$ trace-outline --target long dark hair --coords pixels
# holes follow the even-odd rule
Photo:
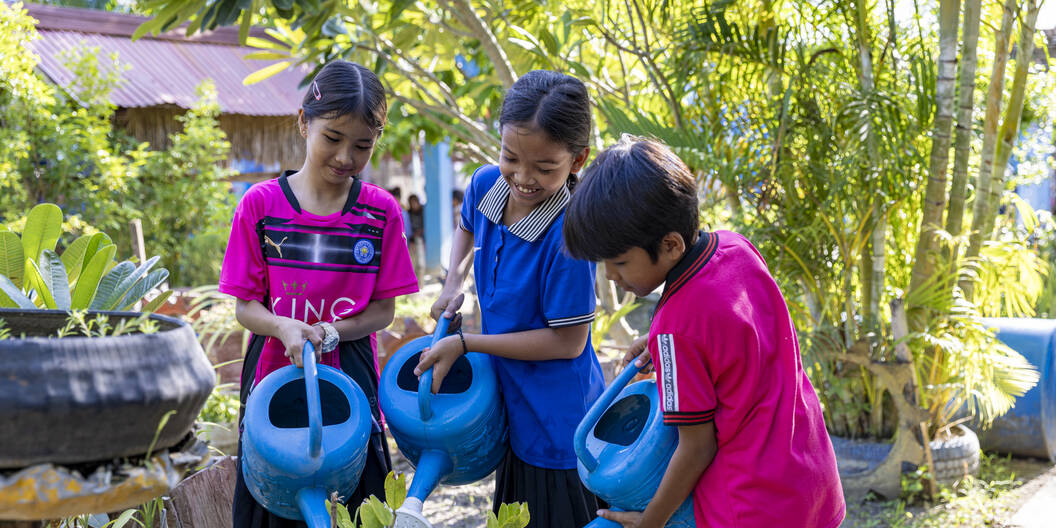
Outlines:
[[[387,103],[383,86],[378,78],[372,71],[361,65],[343,60],[336,60],[325,65],[310,83],[302,104],[306,122],[317,117],[330,119],[349,114],[355,115],[380,136],[386,122],[387,110]]]
[[[548,70],[534,70],[521,77],[505,94],[499,121],[501,126],[510,125],[526,125],[540,128],[554,141],[564,144],[573,155],[578,155],[589,146],[591,131],[591,113],[589,95],[585,85],[574,77]],[[578,177],[573,173],[568,176],[567,184],[570,190],[575,186]]]

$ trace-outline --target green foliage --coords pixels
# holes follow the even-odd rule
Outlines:
[[[354,518],[350,515],[346,506],[336,502],[327,501],[326,508],[335,517],[338,528],[379,528],[392,526],[395,520],[393,512],[402,505],[406,497],[406,475],[390,472],[387,476],[384,484],[386,497],[385,503],[372,495],[357,508]]]
[[[76,335],[87,337],[94,337],[119,336],[133,333],[148,334],[156,333],[158,329],[157,322],[149,318],[150,314],[146,313],[132,319],[121,319],[115,324],[111,324],[108,316],[104,314],[94,314],[90,316],[86,311],[76,310],[70,312],[65,326],[58,331],[57,337]]]
[[[76,82],[65,91],[46,82],[34,70],[40,59],[27,51],[29,42],[37,37],[30,18],[22,11],[21,4],[0,5],[0,64],[4,73],[0,82],[0,221],[10,222],[36,203],[52,202],[77,215],[69,219],[89,234],[97,228],[119,235],[112,241],[117,247],[132,248],[127,225],[136,218],[143,222],[145,246],[170,265],[172,285],[216,283],[233,205],[226,180],[229,171],[220,166],[230,148],[218,124],[219,111],[215,90],[209,83],[199,87],[199,103],[179,119],[183,129],[171,136],[168,150],[151,150],[147,143],[137,143],[113,126],[114,109],[108,95],[120,82],[125,69],[116,55],[98,58],[98,50],[86,49],[65,57]]]
[[[592,345],[595,351],[600,350],[602,342],[608,334],[613,324],[615,324],[639,306],[639,302],[628,302],[621,305],[616,311],[609,313],[598,313],[593,321],[591,331],[591,337]]]
[[[880,436],[897,422],[886,410],[884,391],[868,368],[852,367],[841,357],[855,343],[866,342],[878,362],[895,360],[889,301],[905,298],[915,323],[927,321],[909,341],[930,401],[936,401],[958,382],[961,395],[987,385],[982,394],[1007,400],[1030,376],[967,320],[998,310],[1028,314],[1043,287],[1044,258],[1024,258],[1033,248],[1021,241],[992,247],[977,261],[962,262],[963,244],[946,244],[945,255],[925,254],[919,261],[946,260],[937,267],[972,282],[975,276],[997,288],[981,287],[974,314],[964,306],[968,299],[949,281],[932,284],[941,302],[913,304],[933,296],[919,291],[906,300],[921,232],[932,233],[920,219],[935,206],[925,202],[936,105],[953,90],[938,92],[938,33],[929,13],[899,18],[882,3],[840,0],[821,7],[811,2],[687,1],[507,2],[364,0],[352,8],[339,3],[314,5],[313,0],[268,0],[227,10],[230,2],[153,0],[144,5],[157,17],[141,29],[156,30],[189,20],[191,29],[213,23],[221,11],[248,24],[255,18],[270,23],[278,43],[249,38],[246,43],[263,49],[261,57],[320,66],[334,57],[371,65],[389,89],[395,134],[382,138],[394,152],[406,152],[424,130],[427,141],[447,135],[466,160],[487,161],[497,159],[496,122],[502,90],[519,74],[539,67],[571,72],[587,82],[597,106],[595,148],[625,133],[661,138],[687,162],[699,183],[705,219],[718,218],[747,236],[759,248],[784,293],[803,343],[804,360],[824,405],[828,425],[836,434]],[[945,360],[951,355],[979,360],[985,366],[968,375],[941,370],[965,363]],[[1037,122],[1034,101],[1043,91],[1033,84],[1024,115]],[[982,52],[976,82],[986,86],[989,57]],[[989,10],[982,27],[994,26],[1001,13]],[[984,30],[980,49],[992,49],[991,33]],[[455,62],[457,54],[478,66],[479,72]],[[979,383],[976,379],[999,372],[1009,376]],[[962,340],[959,350],[934,345]],[[284,67],[279,63],[256,78]]]
[[[900,499],[906,503],[913,504],[926,500],[929,496],[927,489],[928,481],[932,479],[931,473],[926,465],[920,465],[913,471],[901,474],[901,492]]]
[[[327,501],[326,506],[338,528],[382,528],[394,526],[395,518],[395,511],[402,506],[407,494],[406,475],[390,472],[385,479],[385,490],[386,498],[384,502],[372,495],[358,507],[354,517],[350,515],[347,507],[337,502]],[[498,517],[492,512],[488,512],[487,528],[524,528],[529,523],[530,515],[526,504],[522,503],[501,504]]]
[[[994,332],[985,326],[978,306],[965,299],[955,281],[970,273],[971,267],[941,262],[935,275],[908,296],[907,301],[934,315],[922,321],[920,330],[907,336],[915,357],[920,406],[930,410],[934,425],[949,423],[962,407],[985,426],[1012,407],[1014,400],[1035,385],[1040,377],[1037,370],[1020,354],[996,339]]]
[[[233,297],[219,292],[216,283],[192,289],[186,293],[192,300],[186,317],[191,320],[191,326],[199,337],[202,347],[208,354],[212,354],[216,348],[222,346],[231,338],[240,337],[242,350],[248,346],[250,332],[238,323],[235,313],[235,302]]]
[[[66,310],[110,310],[125,311],[133,308],[146,294],[165,281],[169,273],[163,268],[150,270],[159,261],[157,255],[138,266],[129,261],[117,263],[113,260],[116,248],[106,234],[83,235],[75,240],[61,257],[54,251],[62,230],[62,212],[55,204],[46,203],[35,206],[28,214],[20,240],[17,244],[18,235],[7,231],[0,236],[4,253],[0,255],[0,261],[11,276],[0,274],[0,307],[31,309],[40,308]],[[152,300],[147,307],[151,311],[171,294],[171,289]],[[18,273],[20,258],[22,273]]]
[[[213,424],[236,424],[237,420],[240,403],[237,392],[230,390],[230,387],[222,387],[218,385],[209,396],[198,417],[198,421]]]
[[[1056,221],[1051,214],[1042,211],[1039,215],[1039,227],[1033,234],[1033,246],[1036,250],[1042,262],[1050,263],[1041,292],[1038,297],[1036,310],[1038,317],[1047,318],[1056,318],[1056,270],[1052,270],[1052,263],[1056,263]]]
[[[497,518],[494,512],[489,512],[486,527],[489,528],[525,528],[530,521],[530,514],[528,509],[526,503],[501,504]]]
[[[229,145],[219,127],[219,107],[215,88],[210,81],[198,86],[199,100],[193,108],[177,119],[182,125],[182,131],[170,138],[171,144],[167,150],[154,152],[146,160],[132,191],[142,220],[147,247],[155,248],[173,268],[172,282],[177,285],[195,285],[215,283],[218,279],[220,265],[227,242],[230,219],[234,204],[227,179],[231,172],[221,166],[227,155]]]

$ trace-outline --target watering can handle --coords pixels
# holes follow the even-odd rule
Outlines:
[[[636,362],[632,360],[628,365],[608,387],[588,411],[577,427],[574,438],[574,448],[578,458],[588,471],[593,471],[597,468],[598,462],[595,456],[587,449],[586,442],[587,435],[594,427],[604,412],[612,403],[620,392],[639,372],[641,367],[636,366]]]
[[[320,457],[321,452],[322,429],[321,406],[317,367],[314,347],[311,342],[306,340],[303,347],[303,367],[305,378],[306,395],[308,412],[309,430],[309,457],[314,458]]]
[[[431,389],[433,378],[433,368],[431,367],[422,373],[419,379],[418,394],[418,400],[420,415],[423,421],[429,420],[433,414],[431,407]],[[438,321],[430,343],[430,347],[434,346],[441,339],[446,336],[452,319],[442,315]]]

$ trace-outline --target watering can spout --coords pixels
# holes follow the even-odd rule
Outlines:
[[[598,465],[598,460],[588,449],[586,445],[587,436],[624,387],[637,375],[641,368],[632,360],[628,365],[608,387],[588,411],[586,415],[577,427],[574,437],[574,448],[577,456],[589,473],[595,471]],[[600,518],[601,521],[612,522]],[[617,522],[611,524],[619,526]]]
[[[423,502],[435,488],[443,476],[452,471],[453,465],[448,454],[440,450],[428,449],[423,451],[417,464],[414,476],[407,495]]]
[[[298,508],[308,528],[331,528],[331,519],[325,507],[326,495],[325,491],[319,488],[303,488],[297,492],[296,497]]]
[[[450,458],[445,452],[433,449],[427,449],[422,452],[417,464],[414,476],[404,503],[395,513],[395,528],[433,528],[422,514],[423,502],[438,484],[442,477],[452,471],[453,466]]]

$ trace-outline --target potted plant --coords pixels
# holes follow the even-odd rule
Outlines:
[[[0,384],[0,466],[1,471],[43,464],[68,465],[83,469],[97,463],[140,456],[175,446],[186,438],[216,379],[191,327],[178,319],[149,314],[168,297],[163,293],[144,305],[141,312],[132,312],[146,294],[164,281],[169,273],[163,268],[155,269],[157,256],[141,263],[114,260],[116,248],[109,237],[101,232],[76,238],[59,255],[55,250],[62,228],[62,211],[53,204],[39,204],[30,211],[22,235],[0,230],[0,361],[6,366]]]

